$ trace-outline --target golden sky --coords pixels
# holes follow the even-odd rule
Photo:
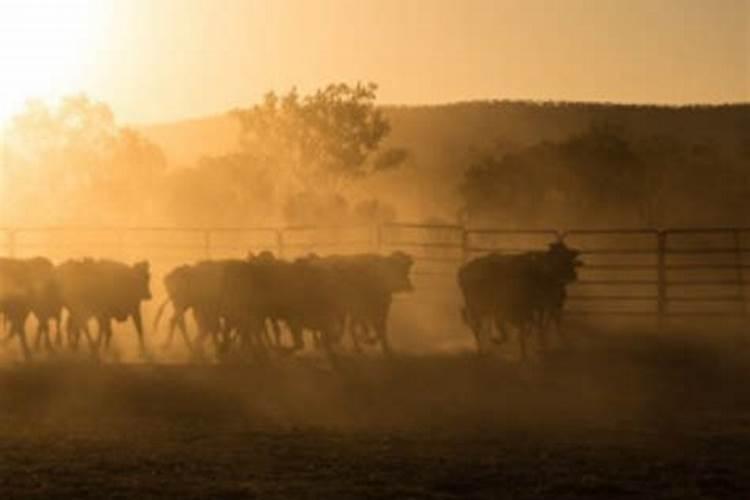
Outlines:
[[[750,0],[0,0],[0,118],[29,96],[51,97],[70,92],[83,92],[110,103],[121,122],[152,122],[213,113],[254,102],[269,89],[285,90],[296,84],[303,92],[333,81],[371,80],[381,84],[380,102],[409,104],[492,98],[674,103],[750,101]]]

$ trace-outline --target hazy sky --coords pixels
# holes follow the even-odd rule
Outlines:
[[[7,101],[38,88],[49,94],[79,90],[110,103],[121,121],[158,121],[217,112],[256,101],[266,90],[297,86],[304,91],[335,81],[373,80],[381,85],[381,103],[432,103],[485,98],[583,100],[672,103],[750,101],[750,0],[108,0],[72,0],[66,14],[46,8],[62,0],[32,0],[38,10],[14,22],[15,8],[2,6],[31,0],[0,0],[0,17],[20,35],[40,40],[33,59],[39,85],[17,83],[15,92],[5,91]],[[10,36],[0,37],[0,63],[28,68],[30,59],[23,54],[29,44]],[[58,48],[46,60],[44,43]],[[63,56],[64,40],[78,39]],[[57,61],[54,72],[39,70]]]

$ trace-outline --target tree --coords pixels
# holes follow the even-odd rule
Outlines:
[[[82,223],[127,224],[139,222],[153,213],[153,200],[156,195],[152,190],[165,168],[166,161],[160,149],[135,132],[117,126],[112,112],[106,104],[92,101],[83,95],[63,98],[57,106],[51,107],[41,102],[31,102],[12,122],[7,133],[8,141],[7,162],[3,184],[6,190],[6,216],[14,223]]]
[[[164,197],[165,211],[171,221],[188,226],[232,226],[265,224],[273,215],[275,184],[270,169],[257,163],[255,159],[241,153],[237,153],[224,156],[203,158],[195,167],[176,170],[167,176],[164,188]]]
[[[276,171],[280,185],[285,185],[289,195],[304,191],[316,191],[336,195],[341,193],[352,181],[378,171],[398,166],[406,157],[406,151],[398,149],[379,150],[390,129],[389,123],[375,104],[377,86],[373,83],[365,84],[358,83],[352,87],[346,84],[333,84],[301,98],[295,88],[281,97],[272,92],[266,95],[262,103],[247,109],[234,111],[233,115],[239,119],[241,126],[240,142],[244,152],[253,156]]]
[[[627,223],[647,223],[651,222],[643,219],[649,212],[646,208],[653,192],[647,175],[649,171],[626,139],[620,127],[606,123],[593,125],[584,133],[570,138],[559,146],[564,166],[572,175],[578,187],[571,190],[577,194],[571,199],[576,202],[578,210],[582,213],[595,214],[607,206],[627,212],[629,207],[635,209],[629,211],[634,214]]]
[[[490,219],[493,223],[514,226],[540,225],[544,227],[585,223],[599,225],[644,223],[643,219],[652,213],[648,209],[653,196],[646,166],[616,128],[595,125],[585,132],[560,143],[543,142],[501,156],[487,155],[472,163],[466,171],[460,189],[464,204],[464,212],[469,220]]]

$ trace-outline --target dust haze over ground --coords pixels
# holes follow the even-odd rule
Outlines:
[[[437,252],[415,255],[414,292],[395,295],[388,328],[397,357],[388,361],[373,347],[356,356],[345,342],[338,372],[312,347],[296,357],[275,357],[267,363],[193,364],[181,342],[164,351],[165,326],[153,328],[154,312],[165,296],[161,279],[176,264],[198,260],[202,250],[176,232],[163,235],[142,234],[139,246],[113,246],[102,231],[93,239],[71,240],[57,251],[115,252],[111,256],[127,262],[150,256],[152,300],[143,305],[151,360],[140,360],[131,324],[115,325],[114,353],[95,363],[87,353],[38,355],[34,363],[24,366],[15,341],[3,347],[0,379],[0,491],[19,498],[130,496],[337,498],[400,496],[420,498],[741,498],[750,493],[750,396],[744,384],[750,374],[750,348],[745,320],[718,318],[672,320],[658,333],[655,318],[619,320],[607,315],[596,321],[571,315],[563,322],[572,344],[566,349],[554,335],[552,352],[521,364],[515,337],[485,357],[476,356],[472,335],[460,319],[460,293],[455,283],[455,260],[438,266],[426,257],[450,257]],[[253,245],[232,233],[233,247],[216,237],[214,257],[240,256]],[[55,249],[51,243],[37,235],[16,241],[33,248]],[[630,285],[618,285],[617,293],[652,293]],[[363,251],[363,247],[326,247],[329,253]],[[641,248],[629,239],[617,242],[618,248]],[[120,240],[133,245],[137,237],[128,235]],[[729,295],[729,284],[714,294]],[[33,333],[36,324],[30,319],[26,329]],[[618,271],[621,278],[633,275],[632,271]],[[588,278],[585,264],[578,279]]]
[[[741,498],[750,493],[750,396],[744,384],[750,374],[750,352],[746,321],[718,318],[671,320],[660,333],[652,316],[637,320],[565,318],[564,327],[572,342],[566,349],[554,335],[552,352],[521,364],[515,337],[483,358],[476,355],[472,336],[459,317],[460,297],[451,270],[437,276],[420,274],[430,270],[422,260],[415,267],[415,293],[396,295],[388,324],[396,356],[392,361],[373,348],[358,356],[343,344],[338,372],[312,347],[297,357],[275,357],[267,363],[193,364],[181,343],[163,351],[164,327],[153,329],[154,310],[164,297],[161,276],[175,264],[197,257],[172,250],[161,254],[161,239],[149,247],[123,250],[120,260],[153,255],[152,300],[144,305],[151,360],[140,360],[131,324],[116,325],[114,353],[95,363],[87,353],[39,355],[33,364],[24,365],[14,341],[4,347],[0,378],[0,491],[19,498],[129,496],[198,498],[203,497],[342,498],[396,496],[420,498]]]
[[[575,347],[556,350],[525,365],[500,354],[481,358],[471,353],[402,354],[390,361],[376,355],[345,355],[338,373],[315,354],[277,360],[266,365],[98,364],[84,360],[61,360],[29,365],[4,365],[0,372],[0,489],[11,497],[79,496],[211,497],[376,497],[388,495],[428,498],[691,498],[742,497],[750,491],[750,395],[742,382],[749,375],[747,345],[736,337],[719,331],[655,333],[573,326]],[[393,330],[394,342],[403,332]]]
[[[87,256],[131,262],[150,260],[153,300],[143,306],[151,358],[139,360],[131,325],[116,326],[114,352],[98,363],[85,353],[38,355],[34,363],[22,365],[15,340],[0,349],[0,491],[7,497],[199,497],[352,498],[385,496],[447,498],[741,498],[750,495],[750,396],[744,384],[750,374],[746,320],[675,323],[658,334],[653,321],[565,321],[573,344],[520,364],[515,340],[477,357],[471,334],[461,321],[456,266],[485,251],[540,249],[573,224],[634,227],[700,224],[745,224],[750,180],[744,167],[750,147],[744,129],[748,106],[672,109],[517,103],[472,103],[429,109],[390,109],[381,117],[371,89],[328,86],[333,99],[314,104],[324,111],[342,95],[358,99],[366,116],[389,118],[393,126],[372,131],[384,147],[360,159],[344,177],[337,176],[362,138],[348,138],[354,148],[324,150],[312,171],[302,164],[288,170],[286,191],[278,190],[280,168],[301,155],[290,154],[285,133],[252,148],[239,143],[234,122],[190,124],[188,135],[150,128],[139,133],[120,128],[106,105],[79,96],[52,108],[31,107],[12,128],[19,144],[4,145],[7,223],[18,228],[0,232],[7,256],[45,256],[56,262]],[[396,296],[388,325],[397,357],[388,360],[373,348],[360,356],[343,347],[337,371],[315,350],[262,363],[194,364],[181,344],[163,351],[164,331],[152,328],[156,308],[165,296],[161,278],[175,266],[209,258],[242,258],[265,249],[288,259],[315,251],[323,255],[404,250],[414,256],[415,293]],[[656,232],[567,236],[566,243],[589,252],[580,273],[590,296],[624,296],[616,305],[631,313],[678,301],[692,313],[706,300],[717,314],[746,313],[744,259],[750,235],[734,231],[669,247],[680,235],[671,234],[660,251]],[[512,236],[467,230],[482,224],[497,228],[555,228],[559,230]],[[702,292],[667,285],[690,279],[731,282]],[[56,125],[51,149],[35,124],[41,117]],[[244,110],[251,119],[275,111],[274,100]],[[214,132],[215,151],[203,149],[204,126]],[[189,143],[196,149],[175,163],[171,152]],[[431,222],[430,226],[389,224],[403,218]],[[636,285],[601,286],[607,280],[641,281]],[[322,174],[326,189],[309,189]],[[685,207],[701,207],[700,221]],[[710,258],[690,256],[708,249]],[[302,142],[296,153],[310,153]]]

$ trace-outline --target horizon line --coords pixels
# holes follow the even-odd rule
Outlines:
[[[472,98],[460,100],[429,103],[376,103],[377,108],[434,108],[481,104],[509,104],[547,106],[573,106],[580,105],[591,106],[633,108],[656,108],[677,110],[682,109],[702,109],[750,106],[750,99],[743,101],[700,102],[675,103],[648,101],[585,100],[518,98]],[[246,109],[254,104],[247,106],[237,106],[222,111],[218,111],[201,114],[195,114],[155,121],[123,121],[124,126],[137,127],[150,127],[182,122],[197,121],[209,119],[227,115],[236,110]]]

